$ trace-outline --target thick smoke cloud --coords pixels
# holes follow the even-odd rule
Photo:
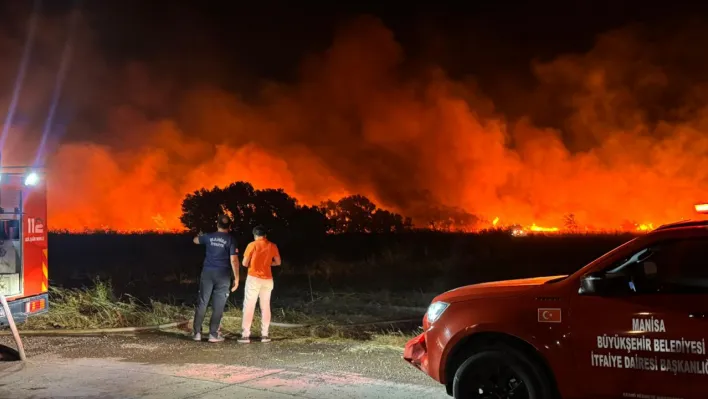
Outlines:
[[[705,98],[708,66],[704,56],[680,39],[697,35],[686,29],[669,38],[653,38],[638,26],[604,34],[588,53],[563,55],[549,62],[531,64],[538,83],[535,91],[517,93],[529,111],[524,118],[509,119],[472,81],[454,81],[435,65],[411,73],[403,50],[380,20],[362,16],[341,27],[327,52],[304,57],[297,84],[265,83],[256,99],[245,100],[238,94],[221,89],[206,78],[201,85],[182,83],[147,62],[111,65],[85,23],[81,22],[51,144],[45,158],[49,170],[50,220],[51,228],[94,228],[133,229],[180,228],[178,220],[183,195],[203,187],[223,186],[238,180],[250,181],[256,188],[279,187],[308,204],[357,192],[368,196],[380,205],[411,216],[419,226],[433,219],[474,214],[477,228],[498,216],[503,223],[562,227],[565,215],[572,213],[580,226],[595,229],[632,229],[635,223],[660,223],[692,217],[693,202],[708,199],[708,143]],[[38,143],[67,30],[67,19],[44,19],[36,44],[34,60],[26,78],[20,110],[3,153],[3,164],[26,163]],[[24,39],[23,35],[0,37],[0,47],[8,56],[0,60],[3,93],[11,93]]]

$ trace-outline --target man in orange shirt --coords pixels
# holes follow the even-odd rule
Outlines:
[[[261,342],[270,342],[269,331],[271,316],[270,302],[272,290],[274,286],[271,267],[281,266],[281,259],[277,246],[266,238],[266,229],[262,226],[258,226],[253,229],[254,241],[248,244],[243,257],[243,266],[248,268],[248,274],[245,285],[242,328],[242,335],[238,343],[250,343],[251,327],[257,300],[259,300],[261,312]]]

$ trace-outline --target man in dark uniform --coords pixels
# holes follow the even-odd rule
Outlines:
[[[224,340],[219,331],[221,321],[228,296],[232,272],[234,276],[234,281],[231,287],[231,293],[238,288],[239,280],[239,272],[238,249],[235,238],[229,234],[231,219],[226,215],[220,215],[217,221],[217,232],[202,234],[194,238],[193,243],[206,246],[206,252],[203,269],[201,274],[198,305],[195,315],[193,327],[193,339],[200,342],[202,326],[208,304],[211,297],[213,311],[210,321],[210,333],[208,341],[213,343],[220,342]]]

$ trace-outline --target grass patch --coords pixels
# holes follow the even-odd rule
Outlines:
[[[416,319],[421,317],[420,312],[406,304],[420,305],[428,299],[424,294],[412,293],[408,302],[400,295],[383,292],[358,295],[346,293],[318,293],[309,300],[298,298],[280,299],[289,306],[272,305],[273,320],[280,323],[305,324],[310,326],[298,328],[284,328],[271,326],[271,335],[276,338],[334,342],[339,341],[366,341],[368,345],[360,346],[360,350],[371,350],[383,348],[402,348],[404,343],[416,333],[415,327],[403,331],[384,326],[346,326],[352,324],[386,320]],[[20,328],[29,330],[70,329],[85,329],[150,326],[181,320],[192,320],[194,312],[192,308],[167,304],[155,301],[143,303],[130,296],[115,297],[110,282],[96,281],[92,287],[80,289],[51,288],[49,311],[46,315],[31,317]],[[241,330],[241,317],[240,300],[236,299],[228,304],[222,320],[222,332],[236,336]],[[257,310],[252,329],[256,334],[261,327]],[[207,331],[212,310],[208,309],[202,331]]]
[[[27,329],[85,329],[110,328],[158,325],[190,317],[189,311],[185,308],[152,301],[148,304],[143,303],[130,296],[116,297],[113,293],[111,283],[96,281],[93,287],[81,289],[72,289],[50,288],[50,311],[46,314],[29,318],[20,328]]]

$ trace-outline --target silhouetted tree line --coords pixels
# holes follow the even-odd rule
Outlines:
[[[192,232],[214,230],[217,216],[225,212],[234,219],[234,230],[239,234],[248,235],[255,225],[264,225],[270,229],[270,234],[288,240],[295,236],[313,239],[329,234],[350,233],[392,233],[401,232],[412,228],[411,219],[379,208],[366,197],[359,195],[348,196],[336,201],[327,201],[318,206],[306,206],[298,204],[297,200],[280,189],[255,190],[251,184],[244,182],[236,182],[225,188],[202,189],[186,196],[182,204],[181,222]]]

